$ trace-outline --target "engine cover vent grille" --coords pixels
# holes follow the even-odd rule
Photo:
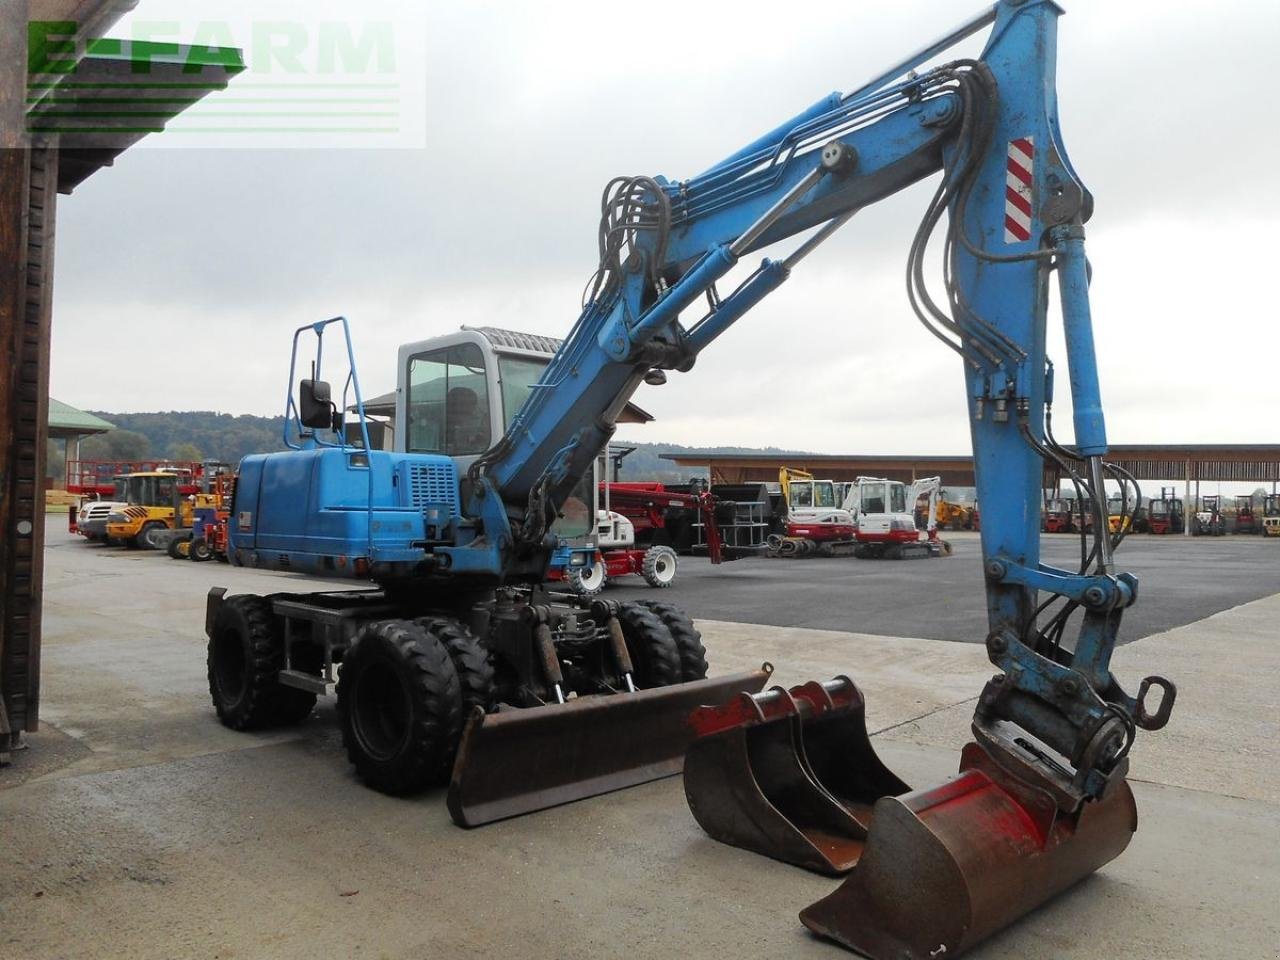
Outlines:
[[[410,503],[416,508],[421,510],[430,505],[448,505],[452,515],[456,515],[459,511],[456,471],[452,464],[432,463],[410,463],[408,467],[408,488]]]

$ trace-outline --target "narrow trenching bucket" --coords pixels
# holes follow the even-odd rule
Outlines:
[[[845,676],[824,684],[812,683],[786,690],[779,687],[757,695],[744,694],[722,707],[702,708],[691,715],[690,724],[697,735],[686,756],[684,778],[687,801],[696,820],[713,839],[825,874],[839,875],[852,869],[862,854],[876,799],[909,790],[875,756],[865,726],[865,703],[858,688]]]
[[[773,669],[766,663],[759,670],[628,693],[579,697],[562,704],[507,710],[486,714],[478,708],[465,725],[447,796],[448,809],[456,825],[472,827],[679,774],[692,734],[686,722],[691,712],[702,706],[723,704],[736,696],[761,690]]]
[[[801,911],[800,919],[811,931],[874,960],[935,960],[957,956],[1071,886],[1122,853],[1136,828],[1136,806],[1128,784],[1121,779],[1103,799],[1086,803],[1077,813],[1061,814],[1051,796],[1002,770],[984,749],[973,742],[964,749],[959,775],[936,787],[878,800],[864,853],[850,875],[835,892]]]

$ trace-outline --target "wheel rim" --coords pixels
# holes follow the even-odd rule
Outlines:
[[[604,563],[600,562],[596,562],[588,571],[583,571],[580,575],[580,581],[585,589],[589,590],[593,590],[603,585],[605,573]]]
[[[351,719],[353,731],[364,753],[375,760],[384,761],[396,756],[410,735],[412,710],[409,693],[400,677],[390,664],[376,661],[360,671],[353,688],[351,712]]]
[[[676,565],[674,557],[666,553],[662,553],[657,556],[653,565],[653,571],[655,579],[664,583],[670,582],[674,577],[676,572]]]
[[[233,630],[225,630],[218,634],[214,647],[214,677],[220,697],[225,705],[233,705],[239,702],[243,697],[246,685],[247,667],[243,645],[237,632]]]

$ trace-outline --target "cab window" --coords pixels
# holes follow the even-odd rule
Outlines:
[[[862,489],[862,512],[868,514],[882,514],[886,512],[885,505],[885,485],[881,483],[870,483],[864,485]]]
[[[151,505],[158,506],[168,505],[172,503],[174,495],[174,489],[176,480],[172,477],[155,478],[155,490],[154,499]]]
[[[906,491],[905,487],[899,484],[890,484],[890,513],[903,513],[907,512],[906,498]]]
[[[474,455],[484,452],[490,445],[489,395],[483,355],[479,346],[473,343],[464,343],[412,356],[408,363],[407,432],[406,449],[410,452],[438,453],[450,456]]]

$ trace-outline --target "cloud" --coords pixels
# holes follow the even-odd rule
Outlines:
[[[599,190],[616,173],[694,174],[833,89],[849,89],[973,12],[970,0],[924,0],[879,7],[817,0],[779,21],[775,4],[656,2],[642,8],[590,3],[438,3],[428,6],[426,150],[133,150],[61,202],[52,393],[80,406],[119,410],[201,407],[266,414],[279,411],[292,328],[340,312],[352,317],[367,391],[391,386],[396,344],[474,323],[563,336],[577,316],[580,287],[594,266]],[[1280,190],[1260,162],[1276,154],[1280,133],[1255,103],[1267,88],[1280,5],[1227,1],[1212,8],[1133,1],[1122,5],[1075,2],[1061,23],[1058,83],[1064,132],[1074,163],[1098,200],[1090,237],[1101,373],[1113,441],[1268,439],[1260,413],[1280,403],[1275,377],[1263,376],[1262,351],[1274,338],[1267,251],[1280,219]],[[635,398],[660,418],[635,436],[689,443],[773,444],[828,451],[954,453],[968,448],[959,363],[918,326],[905,301],[903,277],[907,248],[929,191],[919,186],[864,212],[684,374]],[[229,0],[226,15],[270,17],[281,4]],[[1069,421],[1065,370],[1059,392],[1060,421]],[[1061,337],[1051,334],[1050,349],[1063,367]]]

